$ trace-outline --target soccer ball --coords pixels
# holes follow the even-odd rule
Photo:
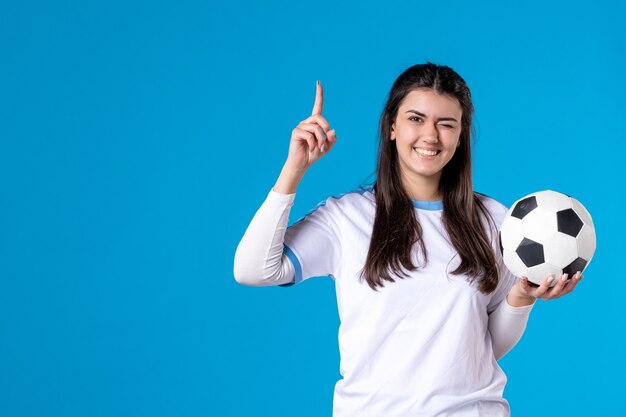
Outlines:
[[[552,190],[546,190],[530,194],[516,201],[508,211],[500,227],[499,233],[500,247],[505,265],[517,277],[526,276],[530,282],[540,285],[547,276],[551,275],[557,278],[562,274],[567,273],[570,280],[577,271],[584,271],[593,257],[596,247],[595,229],[590,214],[579,201],[572,197]],[[549,286],[556,286],[556,278]]]

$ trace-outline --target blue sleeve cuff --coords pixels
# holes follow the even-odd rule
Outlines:
[[[283,284],[278,285],[282,287],[286,287],[294,285],[302,281],[302,272],[301,265],[297,257],[293,251],[285,244],[283,250],[292,263],[294,267],[295,272],[295,276],[294,281],[289,283]]]

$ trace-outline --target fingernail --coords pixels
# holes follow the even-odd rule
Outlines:
[[[324,143],[321,147],[321,152],[323,153],[325,149],[325,145]]]
[[[318,86],[320,82],[319,81],[318,79],[316,82],[316,83]]]
[[[547,283],[550,284],[554,281],[554,277],[553,276],[549,276],[547,280]]]
[[[564,274],[562,278],[562,281],[567,281],[568,275],[569,274]]]

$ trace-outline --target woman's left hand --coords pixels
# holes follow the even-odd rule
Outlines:
[[[527,277],[523,276],[520,278],[518,291],[523,295],[528,297],[539,298],[546,300],[558,298],[573,291],[575,287],[583,278],[581,271],[578,271],[572,278],[568,280],[568,274],[564,274],[557,277],[557,282],[554,286],[550,287],[549,276],[545,278],[541,285],[537,286],[534,284],[529,283]]]

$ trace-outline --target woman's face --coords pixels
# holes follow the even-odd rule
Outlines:
[[[460,143],[462,109],[457,99],[451,96],[439,94],[429,88],[419,88],[410,92],[404,99],[399,107],[397,116],[392,125],[391,140],[395,140],[402,174],[405,179],[420,185],[426,182],[438,185],[443,167],[450,161]]]

